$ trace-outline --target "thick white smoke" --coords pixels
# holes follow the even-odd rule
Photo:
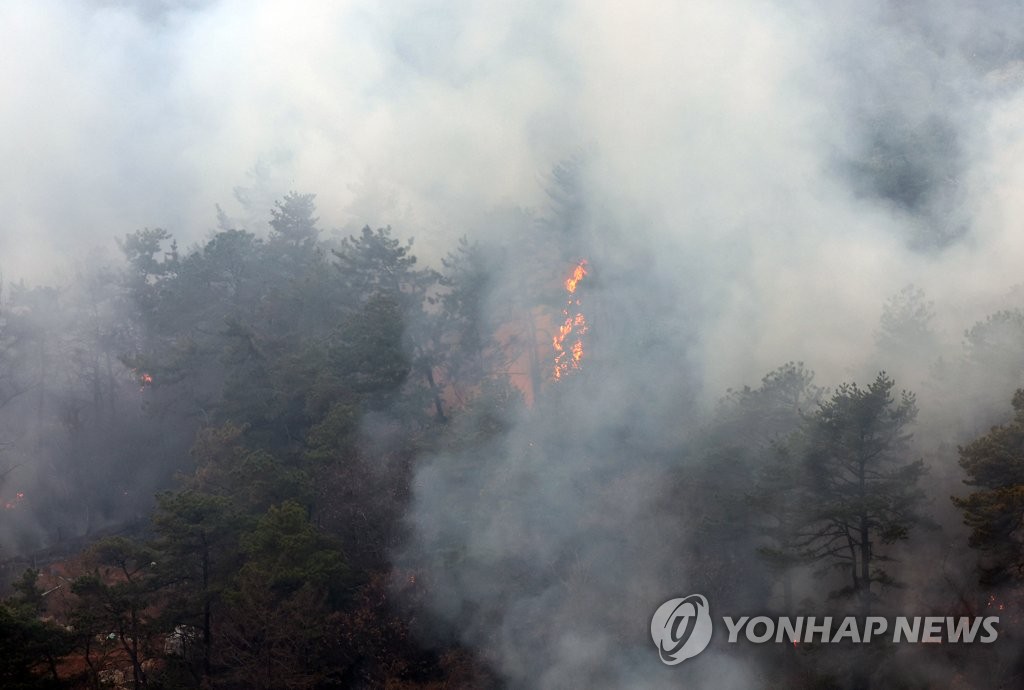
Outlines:
[[[964,328],[1010,302],[1022,259],[1024,69],[1020,10],[1012,4],[896,3],[647,2],[639,6],[597,1],[480,3],[460,2],[186,2],[77,4],[48,0],[0,5],[0,159],[0,264],[6,277],[44,277],[81,246],[111,246],[111,238],[143,226],[164,226],[186,241],[198,241],[216,223],[215,204],[252,229],[287,189],[316,192],[321,218],[342,228],[391,224],[430,262],[445,254],[463,232],[487,244],[516,229],[490,224],[494,209],[528,207],[558,226],[560,210],[546,206],[551,170],[566,160],[579,160],[576,200],[583,211],[562,249],[586,253],[599,280],[589,293],[606,319],[591,322],[604,353],[601,375],[539,402],[553,408],[514,419],[485,455],[440,454],[423,462],[410,522],[416,536],[408,557],[435,559],[436,611],[456,622],[513,683],[615,687],[651,672],[651,685],[673,680],[646,667],[649,649],[639,649],[649,607],[687,589],[676,577],[679,554],[691,545],[686,530],[661,531],[666,481],[681,461],[668,450],[683,446],[702,409],[730,386],[752,382],[783,361],[804,360],[827,385],[872,371],[878,318],[886,298],[913,282],[935,303],[936,342],[921,358],[958,352]],[[523,267],[511,264],[496,280],[496,295],[515,288]],[[746,671],[734,670],[715,685],[747,685]]]

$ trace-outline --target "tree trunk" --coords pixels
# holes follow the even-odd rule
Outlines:
[[[211,617],[212,610],[209,591],[209,573],[210,569],[209,548],[203,535],[203,542],[202,568],[203,572],[203,598],[204,602],[203,613],[203,638],[204,650],[203,669],[204,677],[208,679],[210,675],[211,669],[212,635]]]
[[[534,405],[536,405],[540,395],[542,379],[538,354],[537,332],[535,323],[533,313],[528,311],[527,315],[528,327],[528,349],[530,371],[531,389]]]
[[[424,366],[425,375],[432,393],[434,402],[437,421],[443,423],[447,421],[444,412],[439,388],[436,384],[434,378],[432,368],[429,363],[425,363]]]
[[[871,556],[871,546],[867,515],[860,515],[860,543],[861,575],[861,613],[864,617],[870,615],[871,603],[871,578],[870,574]]]

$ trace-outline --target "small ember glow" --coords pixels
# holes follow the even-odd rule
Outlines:
[[[15,497],[12,499],[4,502],[4,510],[11,510],[17,507],[17,505],[24,501],[25,497],[25,493],[20,491],[15,494]]]
[[[140,391],[144,391],[147,386],[151,386],[153,383],[153,378],[151,374],[144,372],[139,372],[133,368],[132,373],[135,375],[140,386]]]
[[[558,334],[553,337],[553,346],[555,353],[553,376],[554,380],[560,380],[570,372],[581,368],[584,352],[582,337],[587,333],[588,327],[585,317],[580,309],[581,299],[574,297],[579,283],[588,273],[586,260],[581,260],[574,268],[572,273],[564,282],[565,289],[570,295],[565,308],[562,309],[563,322],[560,326]],[[566,345],[568,340],[572,340],[571,344]]]

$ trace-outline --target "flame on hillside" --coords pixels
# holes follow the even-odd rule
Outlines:
[[[583,336],[588,332],[588,325],[581,307],[581,301],[576,293],[578,285],[588,274],[586,260],[580,260],[574,268],[571,274],[563,283],[568,296],[566,304],[562,311],[563,320],[558,332],[553,338],[553,347],[555,352],[553,374],[554,380],[560,380],[572,372],[581,368],[584,354]]]

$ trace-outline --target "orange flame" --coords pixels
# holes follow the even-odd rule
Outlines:
[[[563,321],[559,328],[558,334],[553,337],[553,347],[555,351],[553,374],[554,380],[560,380],[570,372],[581,368],[584,352],[582,337],[587,333],[588,327],[585,316],[579,309],[581,303],[580,299],[574,297],[579,283],[588,273],[586,260],[581,260],[574,268],[572,274],[564,282],[564,286],[570,297],[562,311]],[[567,346],[566,342],[572,335],[575,339]]]
[[[146,386],[153,386],[153,375],[140,372],[136,369],[132,369],[131,372],[138,384],[139,391],[144,391]]]
[[[16,493],[15,498],[14,498],[4,503],[4,510],[11,510],[17,507],[25,498],[25,493],[20,491]]]
[[[587,263],[586,260],[581,260],[574,269],[572,276],[571,276],[564,281],[566,291],[571,294],[575,293],[576,287],[577,285],[587,273],[586,267]]]
[[[135,375],[140,387],[140,392],[144,391],[149,386],[153,385],[153,378],[151,374],[144,372],[139,372],[135,369],[131,369],[132,373]]]

